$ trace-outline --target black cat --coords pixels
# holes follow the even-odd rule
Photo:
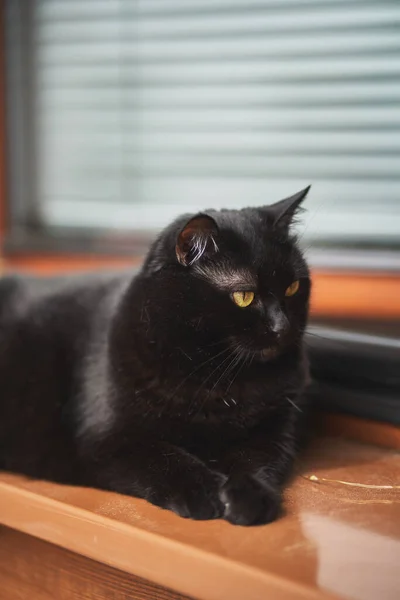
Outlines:
[[[199,519],[223,518],[233,523],[245,525],[270,522],[279,515],[282,490],[295,456],[304,402],[301,397],[308,374],[302,339],[307,319],[310,288],[309,269],[289,228],[295,213],[310,188],[271,206],[233,211],[213,211],[181,217],[164,230],[152,246],[140,273],[60,279],[3,278],[0,283],[0,443],[1,466],[30,476],[99,487],[139,497],[184,516]]]

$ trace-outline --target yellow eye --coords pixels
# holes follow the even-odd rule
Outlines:
[[[285,294],[286,297],[290,297],[294,295],[298,292],[300,285],[299,281],[297,280],[296,280],[286,289]]]
[[[249,306],[253,301],[255,296],[253,292],[249,291],[237,291],[232,294],[232,298],[236,305],[243,308]]]

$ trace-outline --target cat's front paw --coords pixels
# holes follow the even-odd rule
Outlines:
[[[179,483],[166,507],[182,517],[198,520],[205,520],[222,518],[224,514],[224,505],[220,497],[219,493],[221,485],[225,479],[223,476],[204,467],[197,469],[193,472],[186,474]]]
[[[242,475],[242,476],[230,478],[223,486],[220,493],[221,500],[225,506],[224,519],[234,524],[247,526],[265,524],[275,520],[279,516],[281,509],[281,495],[279,491],[274,488],[262,484],[250,475]]]

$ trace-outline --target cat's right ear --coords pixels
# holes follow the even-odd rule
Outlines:
[[[218,235],[218,229],[214,220],[210,217],[206,215],[201,214],[192,218],[184,227],[178,235],[175,249],[177,258],[180,264],[185,266],[189,266],[195,263],[204,255],[208,255],[218,251],[216,239]]]
[[[311,187],[310,185],[308,187],[293,195],[280,201],[266,207],[266,212],[271,219],[272,216],[272,223],[275,228],[288,229],[295,219],[296,213],[300,210],[301,204],[306,197]]]

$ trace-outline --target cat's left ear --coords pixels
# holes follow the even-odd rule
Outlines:
[[[185,266],[189,266],[195,263],[204,255],[209,255],[219,250],[216,241],[218,233],[218,229],[214,220],[207,215],[200,214],[189,220],[189,221],[180,232],[178,236],[175,249],[177,258],[180,263]]]
[[[267,207],[268,212],[272,217],[274,226],[278,226],[284,228],[289,228],[293,221],[297,211],[299,210],[301,204],[306,197],[311,187],[310,185],[308,187],[293,195]]]

